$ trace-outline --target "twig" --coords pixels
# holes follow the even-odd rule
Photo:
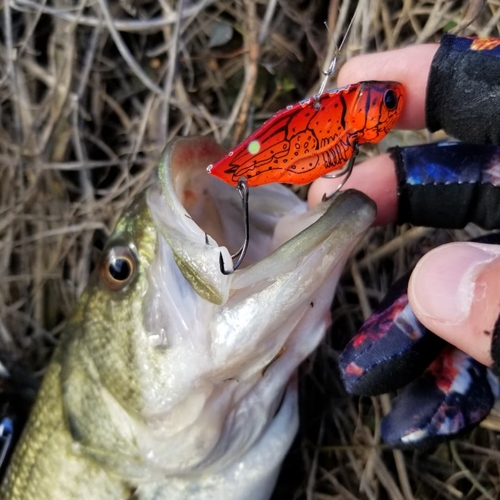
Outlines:
[[[96,17],[75,15],[70,12],[75,9],[69,9],[66,12],[60,9],[40,4],[31,0],[13,0],[11,3],[12,8],[23,12],[28,7],[38,12],[51,15],[70,22],[76,22],[81,25],[92,27],[97,27],[102,24],[102,20]],[[162,30],[164,27],[176,23],[178,18],[177,13],[173,13],[166,17],[163,16],[147,20],[111,20],[114,30],[133,33],[144,33],[158,31]],[[218,0],[202,0],[195,5],[185,9],[182,17],[186,17],[195,16],[204,9]]]
[[[246,122],[257,78],[257,74],[259,51],[259,47],[257,37],[256,14],[255,2],[252,0],[243,0],[246,12],[245,49],[245,78],[237,99],[227,123],[223,130],[221,135],[223,139],[228,135],[236,120],[235,129],[233,135],[233,141],[238,142],[241,138],[244,132],[246,126]]]
[[[457,465],[474,487],[481,492],[484,497],[489,500],[495,500],[476,478],[474,476],[471,472],[465,465],[461,459],[458,453],[455,442],[450,442],[450,449],[453,459]]]
[[[97,0],[101,9],[105,21],[111,35],[121,55],[132,71],[145,86],[153,92],[163,98],[164,96],[164,91],[148,77],[132,55],[123,41],[114,24],[106,3],[106,0]]]
[[[171,38],[169,50],[169,65],[164,84],[164,99],[161,108],[163,112],[160,117],[159,124],[160,137],[168,137],[168,131],[170,106],[168,102],[168,98],[172,93],[174,80],[177,67],[177,62],[178,46],[182,14],[184,7],[184,0],[178,0],[177,7],[177,13],[178,11],[177,21],[174,25],[174,29]]]
[[[278,4],[278,0],[268,0],[266,10],[259,32],[258,39],[258,44],[261,45],[263,44],[268,36],[269,28]]]

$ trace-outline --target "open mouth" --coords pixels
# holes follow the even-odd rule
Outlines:
[[[147,200],[160,232],[171,248],[178,267],[200,296],[219,305],[226,303],[231,289],[238,289],[265,280],[276,279],[300,265],[305,260],[315,261],[314,253],[325,253],[325,243],[333,233],[337,233],[335,248],[339,250],[338,261],[352,241],[370,224],[375,212],[373,204],[360,193],[346,192],[308,212],[306,203],[285,187],[277,184],[252,189],[249,200],[250,222],[250,235],[247,254],[240,269],[230,277],[221,271],[221,261],[228,270],[232,263],[231,254],[236,252],[245,238],[241,197],[237,190],[205,173],[206,163],[223,155],[225,150],[208,138],[180,138],[168,147],[160,165],[160,190],[152,190]]]

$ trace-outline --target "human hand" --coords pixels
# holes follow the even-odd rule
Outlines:
[[[420,260],[408,281],[398,282],[398,290],[392,290],[342,353],[339,361],[345,384],[350,392],[361,395],[375,395],[404,388],[394,402],[393,410],[383,419],[381,432],[384,440],[392,446],[420,446],[445,440],[477,425],[489,412],[498,393],[498,382],[484,366],[492,366],[498,372],[500,337],[498,276],[500,272],[500,247],[480,241],[448,244],[431,251]],[[468,222],[475,222],[486,228],[499,228],[497,184],[500,170],[500,150],[493,146],[462,143],[442,143],[405,148],[394,148],[390,154],[381,155],[355,167],[346,187],[363,191],[376,201],[378,208],[377,224],[409,222],[419,225],[452,228],[462,227]],[[430,123],[435,130],[448,125],[461,140],[471,140],[463,125],[464,109],[451,119],[443,112],[453,108],[456,90],[447,104],[436,104],[436,90],[426,104],[426,90],[437,45],[422,45],[386,53],[361,56],[348,62],[339,74],[339,86],[354,81],[375,79],[394,80],[404,83],[407,94],[406,106],[398,123],[399,128],[419,129]],[[339,181],[322,178],[313,183],[309,193],[309,203],[314,205],[337,188]],[[496,142],[494,129],[484,126],[470,127],[472,139],[485,138],[484,142]],[[464,40],[457,39],[460,45],[457,51],[460,58]],[[453,349],[431,332],[459,348]],[[448,38],[448,47],[456,41]],[[493,104],[489,112],[496,113]]]
[[[500,246],[481,243],[459,242],[438,247],[424,256],[413,271],[408,288],[409,301],[417,318],[430,330],[487,366],[492,366],[491,347],[499,335],[497,321],[499,312],[500,282]],[[339,85],[365,80],[395,80],[404,84],[407,92],[406,106],[398,123],[398,128],[419,129],[425,127],[425,103],[426,87],[432,60],[439,45],[421,45],[390,52],[360,56],[346,62],[339,75]],[[356,166],[344,188],[353,188],[363,191],[376,201],[378,209],[376,224],[385,224],[401,220],[398,192],[401,188],[397,179],[395,165],[389,154],[383,154]],[[316,205],[324,195],[333,192],[340,180],[321,178],[314,182],[309,192],[309,204]],[[443,227],[439,219],[440,215],[436,215],[436,225]],[[497,210],[494,204],[490,210]]]

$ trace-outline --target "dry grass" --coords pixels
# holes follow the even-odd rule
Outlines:
[[[329,61],[355,9],[355,1],[199,0],[6,0],[3,6],[0,81],[0,208],[2,216],[0,223],[0,347],[10,358],[40,372],[45,366],[66,318],[86,283],[99,250],[123,208],[147,181],[166,142],[176,135],[211,135],[228,146],[235,143],[273,112],[317,91],[324,63]],[[343,395],[335,371],[336,349],[350,336],[390,284],[434,244],[475,235],[476,228],[454,233],[409,227],[372,230],[347,268],[336,301],[332,331],[323,347],[304,368],[301,433],[280,478],[276,498],[360,499],[463,499],[496,498],[500,496],[500,453],[496,432],[484,426],[465,439],[427,452],[391,452],[380,445],[377,423],[390,405],[389,397],[353,399]],[[362,0],[340,61],[365,51],[378,51],[439,39],[441,32],[461,20],[461,2],[410,0],[398,1]],[[491,1],[466,33],[499,35],[500,1]],[[397,143],[425,139],[425,133],[417,136],[396,135]]]

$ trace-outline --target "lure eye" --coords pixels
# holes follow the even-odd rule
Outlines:
[[[119,245],[108,250],[106,254],[102,258],[99,269],[99,274],[101,281],[105,287],[113,291],[119,291],[129,284],[135,275],[137,264],[137,259],[135,255],[129,247],[123,245]]]
[[[396,108],[397,104],[397,100],[396,93],[392,90],[387,90],[384,95],[384,103],[387,108],[387,109],[392,110]]]

